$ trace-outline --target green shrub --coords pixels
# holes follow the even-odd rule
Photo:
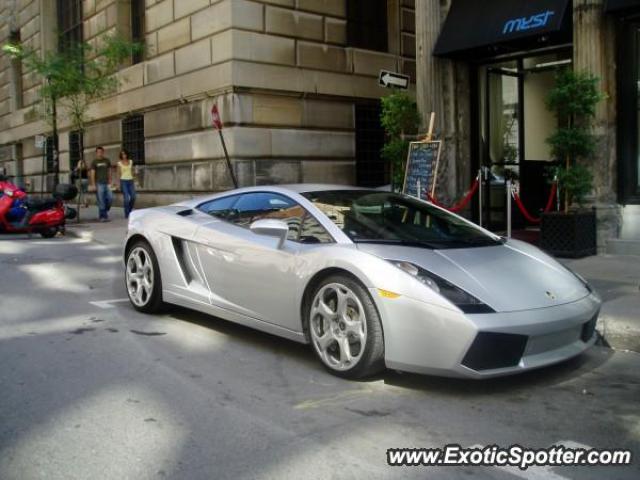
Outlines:
[[[395,190],[403,184],[406,159],[408,154],[409,142],[404,135],[416,135],[420,124],[420,117],[416,103],[406,92],[396,91],[381,100],[382,107],[381,118],[381,123],[385,130],[386,136],[385,144],[381,152],[381,157],[390,164],[392,188]]]
[[[574,201],[582,207],[585,197],[593,190],[593,175],[585,164],[594,154],[596,147],[596,140],[592,132],[592,122],[596,112],[597,104],[606,97],[598,89],[599,79],[588,72],[578,72],[568,69],[563,69],[557,73],[555,86],[549,93],[546,100],[547,108],[555,113],[559,126],[554,134],[550,136],[547,140],[556,159],[564,162],[563,166],[557,168],[556,173],[559,186],[564,196],[565,213],[567,212]]]

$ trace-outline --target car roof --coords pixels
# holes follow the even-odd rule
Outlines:
[[[276,187],[292,191],[298,193],[303,193],[325,191],[348,190],[373,190],[373,189],[341,184],[323,184],[318,183],[314,184],[294,184],[272,185],[272,187]]]
[[[284,194],[288,193],[302,194],[314,192],[331,191],[348,191],[352,190],[367,191],[381,191],[379,190],[354,186],[335,184],[276,184],[269,185],[246,187],[219,192],[215,194],[194,197],[172,204],[174,206],[181,206],[193,208],[202,203],[222,197],[247,193],[271,191],[271,192]],[[389,191],[388,187],[385,191]]]

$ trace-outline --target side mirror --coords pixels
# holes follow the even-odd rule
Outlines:
[[[287,223],[283,221],[274,219],[262,219],[254,222],[250,225],[250,229],[254,234],[272,237],[279,239],[278,245],[278,249],[282,248],[283,244],[287,237],[289,230]]]

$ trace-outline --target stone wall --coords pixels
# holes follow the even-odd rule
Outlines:
[[[88,113],[90,122],[84,140],[86,159],[92,160],[96,144],[104,145],[113,160],[122,143],[121,120],[130,113],[145,113],[145,156],[143,200],[150,203],[186,192],[202,192],[229,188],[229,181],[218,136],[210,127],[210,108],[214,101],[219,104],[225,125],[224,136],[242,185],[282,182],[323,182],[352,183],[355,179],[354,105],[360,98],[375,99],[389,92],[377,85],[379,69],[400,70],[415,76],[415,29],[414,0],[388,0],[388,53],[351,48],[347,44],[347,0],[147,0],[145,23],[145,62],[124,67],[118,74],[120,84],[116,95],[93,104]],[[3,53],[0,57],[0,145],[20,144],[22,171],[35,192],[39,190],[42,171],[42,151],[35,148],[34,135],[50,130],[38,117],[38,80],[26,73],[23,78],[24,107],[12,111],[6,99],[8,59]],[[84,39],[97,46],[106,33],[128,34],[130,5],[129,0],[84,0]],[[55,41],[55,0],[16,0],[17,17],[23,36],[36,48],[51,48]],[[69,122],[62,116],[59,122],[62,179],[69,171]],[[7,39],[9,27],[0,24],[0,35]]]

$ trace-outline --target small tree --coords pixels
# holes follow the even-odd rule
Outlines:
[[[381,123],[385,130],[386,136],[386,141],[381,153],[382,158],[390,163],[392,190],[403,183],[406,160],[409,148],[409,142],[405,136],[417,134],[420,123],[420,117],[416,103],[407,93],[396,91],[382,99]]]
[[[564,194],[564,209],[567,214],[570,207],[574,202],[582,207],[585,198],[593,188],[593,175],[585,163],[593,154],[596,148],[596,140],[592,132],[592,122],[596,112],[596,105],[606,97],[598,89],[599,79],[589,73],[564,69],[557,74],[555,87],[548,94],[546,103],[548,108],[555,113],[559,125],[555,133],[547,139],[553,154],[558,160],[564,160],[564,165],[557,168],[556,173],[561,190]]]
[[[100,40],[98,48],[86,42],[79,43],[61,51],[48,52],[43,55],[34,50],[25,48],[20,44],[5,44],[2,49],[7,54],[22,61],[28,71],[32,71],[41,78],[40,95],[44,102],[42,117],[52,126],[54,141],[54,155],[56,163],[55,182],[57,184],[59,171],[57,134],[60,112],[68,117],[73,129],[81,133],[85,130],[87,110],[92,103],[116,91],[120,80],[114,75],[123,63],[135,53],[141,51],[142,45],[130,42],[117,35],[109,35]],[[80,154],[82,159],[83,150],[81,145]]]

